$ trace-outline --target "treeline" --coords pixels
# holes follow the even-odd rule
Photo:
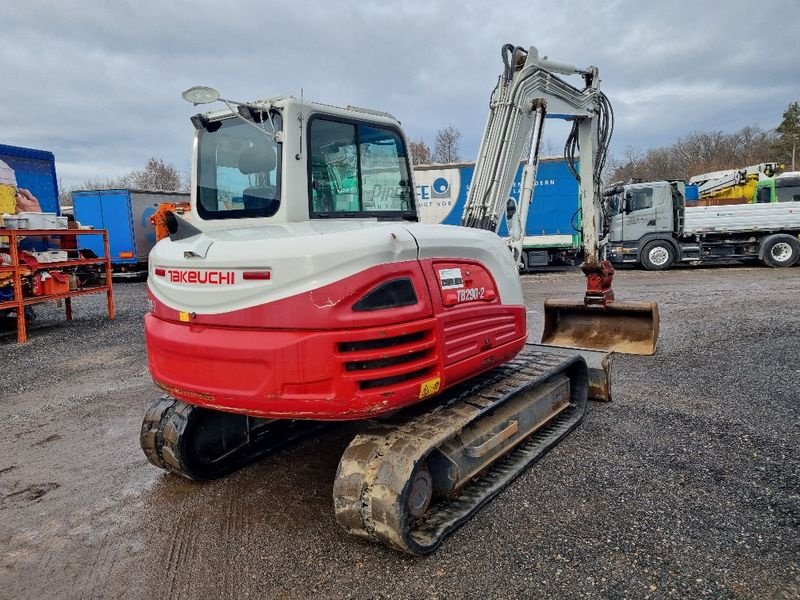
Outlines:
[[[766,162],[777,162],[785,165],[785,170],[795,170],[797,166],[797,149],[800,142],[800,103],[792,102],[784,113],[782,122],[773,130],[765,130],[756,126],[747,126],[734,133],[712,132],[696,132],[679,139],[671,145],[642,152],[628,146],[622,156],[610,160],[605,179],[610,182],[637,179],[648,181],[667,179],[687,180],[694,175],[721,170],[733,169]]]
[[[727,134],[720,131],[706,132],[695,132],[666,147],[651,149],[644,153],[628,147],[621,158],[610,160],[608,181],[625,181],[638,178],[647,181],[670,179],[687,180],[693,176],[708,172],[742,167],[759,163],[776,161],[775,145],[778,135],[773,131],[767,131],[755,126],[748,126],[734,133]]]

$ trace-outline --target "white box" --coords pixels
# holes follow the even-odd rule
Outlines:
[[[3,214],[3,227],[9,229],[30,229],[29,223],[29,219],[18,216],[7,214]]]
[[[46,251],[42,252],[34,251],[23,251],[31,256],[39,263],[47,263],[51,262],[50,252]]]
[[[58,250],[48,250],[46,251],[23,251],[35,258],[40,263],[62,262],[68,260],[68,254],[66,251]]]
[[[59,228],[58,221],[58,216],[54,213],[32,212],[19,212],[18,217],[28,220],[28,229],[55,229]],[[20,229],[25,227],[19,227]]]
[[[66,251],[58,250],[50,250],[46,253],[49,255],[49,262],[62,262],[68,260],[68,254]]]

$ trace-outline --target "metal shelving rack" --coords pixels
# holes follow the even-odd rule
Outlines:
[[[27,336],[24,307],[30,305],[56,300],[64,299],[66,319],[72,321],[72,297],[103,292],[107,293],[108,317],[114,320],[114,304],[112,286],[112,271],[108,235],[107,230],[65,229],[43,229],[39,230],[17,229],[0,229],[0,238],[8,237],[11,265],[0,265],[0,272],[12,272],[14,299],[0,302],[0,309],[12,309],[16,310],[17,326],[17,342],[22,343],[27,341]],[[78,236],[78,235],[102,235],[104,244],[104,257],[92,259],[78,258],[58,262],[42,263],[33,269],[26,264],[20,264],[20,252],[17,244],[22,237]],[[105,265],[105,283],[93,286],[57,294],[23,297],[22,282],[22,270],[52,270],[87,265]]]

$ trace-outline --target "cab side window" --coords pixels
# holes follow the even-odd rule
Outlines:
[[[358,187],[358,155],[355,125],[318,119],[312,122],[310,141],[311,183],[311,199],[312,211],[316,213],[343,212],[356,212],[360,210]]]
[[[407,158],[403,141],[400,135],[392,129],[363,124],[355,124],[320,118],[312,118],[309,129],[309,145],[310,163],[309,182],[310,214],[312,218],[344,216],[369,216],[414,211],[414,204]]]
[[[653,189],[641,189],[639,190],[631,190],[628,200],[628,207],[631,212],[647,209],[653,207]]]

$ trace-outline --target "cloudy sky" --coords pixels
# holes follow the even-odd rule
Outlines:
[[[197,110],[180,98],[180,92],[193,84],[213,85],[229,98],[243,100],[291,93],[331,104],[352,104],[390,111],[402,121],[408,136],[432,141],[437,128],[452,124],[462,132],[461,153],[465,159],[474,159],[487,112],[487,99],[501,68],[499,49],[504,42],[538,47],[542,55],[579,66],[596,65],[618,120],[611,154],[619,154],[629,145],[641,150],[669,143],[693,131],[735,131],[746,125],[776,127],[787,104],[800,99],[800,0],[671,0],[650,3],[645,0],[478,1],[439,2],[435,0],[282,2],[267,0],[242,0],[232,3],[171,0],[63,1],[5,0],[0,8],[0,64],[4,91],[0,113],[0,143],[45,149],[55,152],[59,177],[66,186],[116,176],[141,167],[153,155],[188,171],[192,127],[187,118]],[[546,132],[551,150],[563,147],[563,128],[547,123]]]

